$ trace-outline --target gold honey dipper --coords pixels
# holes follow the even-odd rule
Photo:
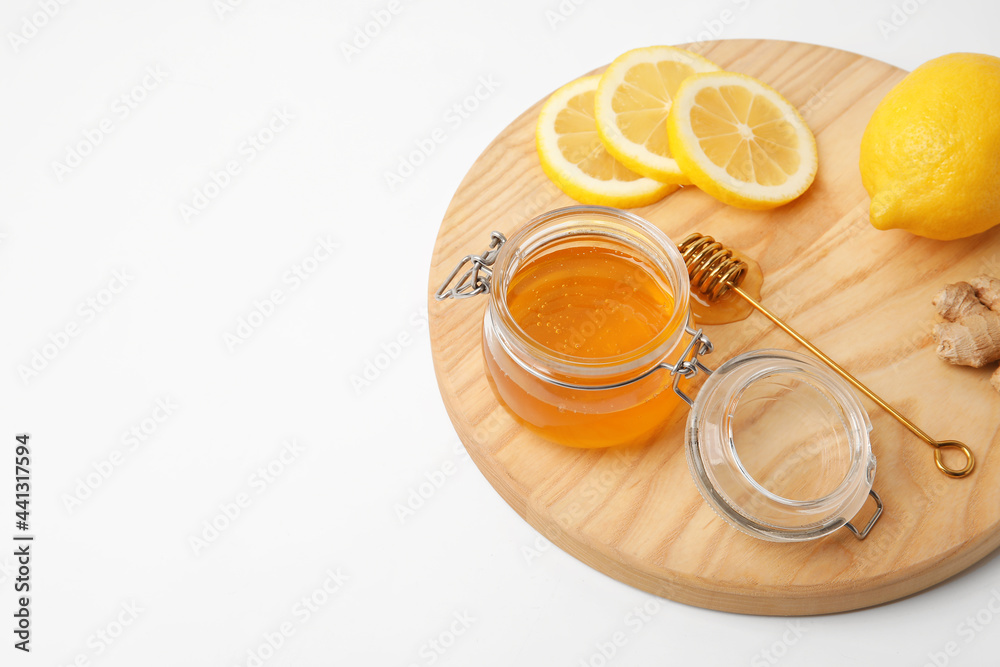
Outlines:
[[[748,272],[747,264],[734,256],[732,251],[726,248],[712,237],[693,233],[678,246],[687,267],[692,287],[711,303],[731,291],[734,292],[773,323],[805,347],[835,372],[854,387],[877,404],[915,435],[935,449],[934,456],[937,468],[949,477],[960,478],[969,475],[975,467],[974,455],[966,444],[955,440],[937,441],[928,435],[825,354],[739,287]],[[966,458],[966,465],[960,469],[951,468],[943,461],[942,450],[950,448],[960,450]]]

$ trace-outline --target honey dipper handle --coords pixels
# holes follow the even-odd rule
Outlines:
[[[881,407],[905,427],[925,442],[935,448],[935,462],[938,469],[948,476],[957,478],[964,477],[971,473],[975,466],[975,459],[971,451],[965,444],[955,441],[938,442],[932,438],[854,377],[828,356],[816,347],[736,285],[729,285],[732,290],[773,323],[805,347],[850,384]],[[966,465],[959,469],[949,467],[944,461],[941,450],[946,448],[957,449],[963,453],[966,459]]]

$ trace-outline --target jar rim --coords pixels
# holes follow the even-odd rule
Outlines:
[[[679,249],[665,233],[648,221],[629,212],[607,207],[582,205],[557,209],[541,214],[524,225],[503,244],[494,265],[489,305],[500,341],[515,360],[523,365],[526,360],[544,367],[546,374],[569,375],[584,378],[605,378],[633,373],[638,375],[661,363],[679,343],[689,319],[690,291],[686,267]],[[511,314],[507,304],[507,286],[521,265],[538,250],[548,244],[561,239],[585,235],[601,236],[622,243],[663,270],[663,276],[669,284],[674,300],[673,312],[664,328],[646,344],[636,350],[612,357],[588,358],[564,354],[540,344],[524,331]]]
[[[850,386],[814,359],[796,352],[764,349],[741,354],[726,362],[710,376],[700,390],[689,415],[686,433],[686,454],[691,473],[703,497],[721,517],[738,529],[755,537],[776,541],[798,541],[817,538],[837,529],[852,519],[864,504],[872,485],[875,469],[869,434],[872,427],[866,411]],[[784,497],[767,489],[747,471],[735,448],[730,421],[740,398],[754,383],[780,374],[796,375],[821,388],[840,413],[850,450],[850,465],[836,487],[817,498],[798,500]]]

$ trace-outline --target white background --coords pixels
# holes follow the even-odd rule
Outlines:
[[[365,47],[347,57],[343,49],[388,1],[246,0],[221,14],[212,0],[145,2],[71,0],[40,20],[41,0],[6,0],[0,13],[0,92],[0,443],[0,544],[13,544],[13,434],[31,432],[33,449],[33,653],[25,656],[12,647],[12,547],[0,546],[0,665],[455,665],[924,664],[954,641],[958,656],[937,655],[938,664],[998,664],[1000,621],[987,607],[1000,587],[1000,559],[992,556],[967,573],[910,599],[864,611],[796,620],[725,614],[658,600],[598,573],[544,542],[496,494],[460,449],[435,387],[424,313],[429,259],[437,228],[460,179],[489,141],[526,108],[557,87],[636,46],[697,40],[714,30],[723,38],[776,38],[835,46],[909,68],[953,50],[1000,54],[1000,4],[957,0],[896,3],[898,29],[883,35],[878,21],[891,22],[895,6],[887,1],[710,0],[702,3],[566,1],[556,24],[559,2],[407,1]],[[439,127],[447,139],[393,189],[384,175]],[[499,85],[461,124],[447,121],[448,110],[475,91],[481,76]],[[370,385],[357,389],[350,380],[402,336],[404,345]],[[412,515],[398,516],[412,492],[432,477],[444,480]],[[226,341],[244,318],[259,324],[234,350]],[[223,188],[211,188],[212,177],[233,161],[240,169]],[[111,128],[77,161],[68,156],[102,127]],[[277,290],[281,300],[266,319],[251,313]],[[206,187],[212,199],[196,215],[182,213]],[[609,660],[600,651],[619,631],[627,640]],[[293,117],[269,135],[265,130],[277,111]],[[339,245],[332,257],[317,248],[317,238]],[[255,471],[269,465],[279,473],[268,482]],[[271,141],[257,150],[244,142],[256,135]],[[294,267],[314,270],[296,284]],[[965,618],[993,621],[975,631]],[[302,450],[281,455],[285,440]],[[632,609],[655,609],[640,621]]]

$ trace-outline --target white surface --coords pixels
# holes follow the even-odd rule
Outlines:
[[[557,87],[634,46],[690,41],[713,26],[722,38],[779,38],[836,46],[909,68],[952,50],[999,54],[1000,5],[984,2],[896,2],[914,14],[886,37],[877,22],[893,18],[891,2],[800,3],[789,0],[715,0],[706,3],[562,1],[568,19],[550,27],[561,2],[402,2],[388,26],[348,62],[340,46],[389,2],[244,1],[220,18],[212,0],[145,2],[71,0],[16,51],[7,36],[0,48],[0,234],[0,442],[5,441],[0,478],[0,607],[3,665],[255,665],[247,655],[284,624],[294,632],[263,665],[760,665],[923,664],[954,641],[958,656],[937,656],[938,664],[994,665],[1000,643],[1000,576],[998,557],[926,593],[873,610],[798,620],[729,615],[659,600],[605,577],[544,542],[496,494],[460,449],[437,393],[423,316],[429,257],[440,220],[460,179],[489,141],[527,107]],[[13,494],[13,436],[30,431],[34,453],[33,653],[11,649]],[[204,211],[185,222],[179,208],[232,160],[241,170]],[[188,539],[242,493],[251,504],[198,556]],[[231,353],[224,336],[276,289],[283,300],[250,338]],[[393,191],[383,175],[438,128],[445,141]],[[112,132],[60,182],[52,165],[107,117]],[[23,383],[17,368],[71,323],[80,329],[37,377]],[[410,344],[359,394],[350,379],[402,335]],[[117,449],[122,453],[111,475],[71,512],[64,499]],[[441,469],[453,472],[404,523],[396,513],[411,492]],[[131,450],[122,434],[153,416],[158,398],[177,404],[152,434]],[[283,109],[294,116],[251,161],[244,143]],[[41,0],[8,0],[0,14],[3,32],[19,31]],[[499,84],[461,123],[448,109],[476,91],[482,76]],[[340,247],[301,283],[292,274],[327,236]],[[271,484],[253,475],[280,455],[284,439],[302,446]],[[97,637],[132,602],[142,611],[109,646]],[[168,73],[160,83],[149,77],[126,118],[120,98],[141,85],[148,66]],[[336,594],[319,593],[329,569],[349,577]],[[118,294],[102,292],[122,269],[130,278]],[[608,660],[599,651],[620,632],[625,641]],[[306,613],[298,600],[314,594],[325,603]],[[110,299],[92,318],[85,299]],[[644,620],[630,610],[645,605],[656,611]]]

